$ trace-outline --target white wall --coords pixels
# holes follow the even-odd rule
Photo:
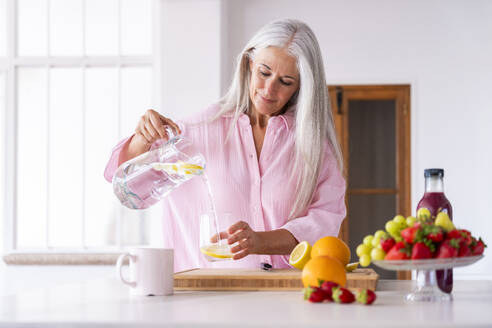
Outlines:
[[[479,1],[421,1],[409,0],[403,1],[381,0],[340,1],[252,0],[248,1],[230,0],[228,4],[229,33],[227,39],[229,46],[228,56],[232,58],[241,50],[247,40],[264,24],[274,19],[288,17],[302,20],[312,27],[318,38],[324,57],[328,84],[362,84],[411,83],[412,139],[412,205],[414,209],[424,190],[423,169],[430,167],[441,167],[445,169],[445,191],[453,206],[455,223],[480,235],[492,245],[492,229],[489,224],[492,211],[492,192],[489,187],[492,181],[492,150],[490,152],[492,112],[492,1],[485,0]],[[492,258],[489,256],[471,267],[457,270],[454,275],[464,277],[488,275],[492,279]],[[222,68],[231,73],[230,64]]]
[[[167,114],[173,118],[180,118],[185,117],[214,102],[220,97],[221,69],[221,15],[222,5],[220,0],[162,0],[162,42],[161,46],[162,58],[162,113]]]

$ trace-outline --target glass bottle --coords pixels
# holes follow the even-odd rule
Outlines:
[[[443,185],[444,170],[439,168],[424,169],[425,185],[425,191],[424,195],[417,206],[417,211],[421,208],[427,208],[430,212],[432,217],[434,217],[440,212],[446,212],[451,220],[453,219],[451,205],[444,193],[444,183]],[[439,288],[444,292],[451,293],[453,285],[453,269],[447,269],[445,270],[437,270],[436,275]]]

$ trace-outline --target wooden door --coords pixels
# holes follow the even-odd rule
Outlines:
[[[411,215],[410,184],[410,85],[344,85],[342,86],[328,86],[338,139],[341,145],[344,158],[344,173],[347,180],[347,191],[346,195],[347,217],[342,224],[340,236],[349,246],[355,260],[355,250],[365,235],[372,234],[379,229],[384,230],[385,223],[397,214]],[[384,278],[395,278],[395,273],[373,268]],[[410,279],[409,272],[398,273],[399,279]]]

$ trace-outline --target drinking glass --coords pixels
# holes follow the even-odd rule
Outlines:
[[[236,221],[234,221],[231,213],[218,213],[215,215],[213,211],[211,211],[200,215],[200,251],[205,258],[210,262],[229,260],[231,260],[233,255],[230,249],[235,245],[228,245],[227,240],[229,236],[227,229]],[[220,234],[220,238],[216,237]]]

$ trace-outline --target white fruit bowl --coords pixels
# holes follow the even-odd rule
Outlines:
[[[452,295],[441,291],[437,285],[436,270],[449,269],[456,267],[468,266],[482,259],[485,256],[481,255],[480,256],[462,257],[455,258],[437,259],[409,260],[388,260],[372,261],[377,266],[387,270],[397,271],[402,270],[416,270],[417,274],[417,287],[410,293],[406,295],[406,300],[410,302],[418,302],[422,301],[426,302],[447,301],[452,300]]]

